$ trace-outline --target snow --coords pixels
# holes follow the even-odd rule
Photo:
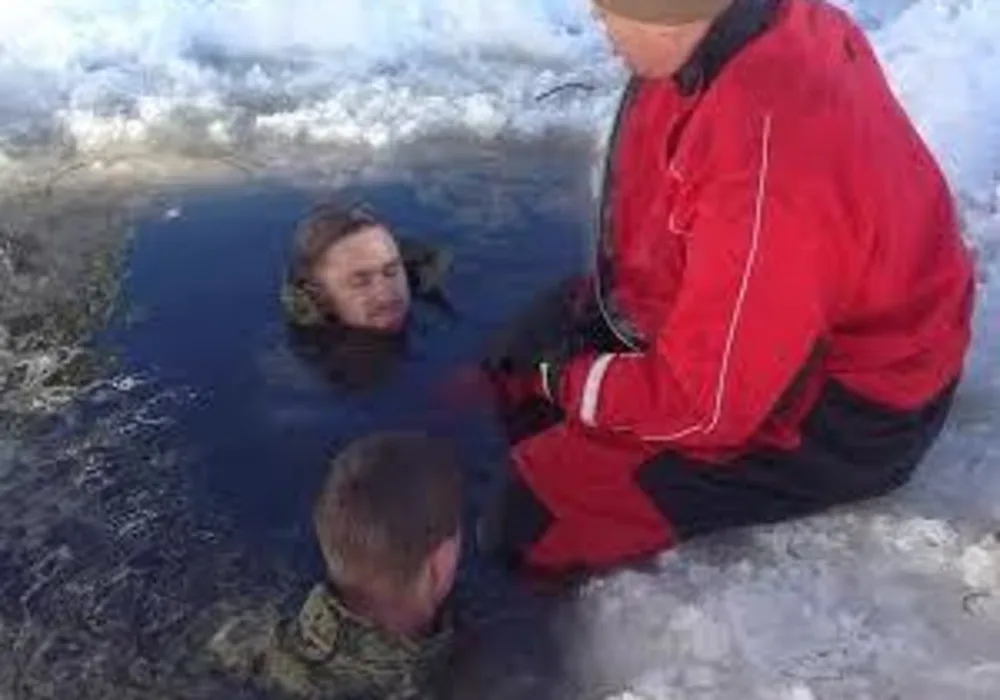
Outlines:
[[[1000,6],[987,0],[965,2],[925,1],[914,5],[876,35],[878,51],[889,68],[897,92],[942,161],[954,185],[966,194],[987,202],[1000,167],[1000,72]]]
[[[624,572],[591,585],[578,602],[578,632],[565,652],[580,674],[615,700],[742,697],[774,700],[996,698],[1000,685],[1000,427],[1000,274],[1000,4],[994,0],[845,0],[841,3],[863,21],[902,101],[935,152],[962,201],[970,241],[980,257],[981,284],[975,349],[947,432],[910,487],[887,502],[696,544],[663,556],[653,573]],[[382,149],[437,129],[465,128],[488,137],[504,129],[534,131],[558,123],[596,131],[608,121],[623,76],[581,0],[339,0],[335,3],[295,0],[4,0],[0,20],[0,170],[18,169],[33,152],[53,152],[97,159],[122,146],[141,152],[200,143],[242,151],[263,143],[355,144]],[[539,102],[537,95],[568,81],[590,85]]]
[[[296,0],[39,0],[29,3],[4,2],[0,28],[0,164],[38,150],[91,154],[116,146],[204,143],[236,148],[263,142],[361,143],[380,148],[437,129],[458,125],[488,136],[507,128],[531,131],[555,124],[598,127],[610,117],[623,77],[595,23],[589,20],[587,0],[383,0],[379,3],[345,0],[332,4]],[[989,0],[839,0],[867,26],[897,90],[963,195],[983,202],[1000,160],[1000,120],[991,118],[1000,108],[1000,42],[996,41],[999,8]],[[568,81],[592,88],[568,90],[540,103],[537,96]]]
[[[756,529],[689,545],[661,557],[655,572],[618,574],[592,585],[580,599],[578,642],[568,653],[590,684],[613,688],[606,700],[666,700],[676,698],[905,698],[909,700],[995,698],[1000,690],[1000,448],[996,435],[1000,414],[1000,334],[995,330],[1000,313],[1000,286],[995,257],[985,268],[974,349],[952,418],[942,438],[909,486],[891,498],[790,524]],[[969,237],[995,246],[1000,239],[1000,217],[995,214],[978,216]]]
[[[119,143],[155,140],[177,123],[224,144],[247,138],[303,138],[326,142],[362,140],[377,145],[443,124],[461,124],[489,131],[512,120],[532,125],[564,118],[534,105],[534,95],[573,73],[609,70],[600,36],[587,20],[586,3],[575,0],[488,2],[484,0],[383,0],[377,3],[346,0],[331,5],[303,0],[180,0],[168,4],[155,0],[43,0],[33,3],[12,3],[0,16],[0,144],[15,152],[53,138],[69,147],[88,151]],[[589,110],[578,104],[576,117],[582,120]]]
[[[30,3],[5,2],[0,18],[0,152],[9,158],[43,147],[88,154],[123,144],[156,144],[198,141],[232,147],[261,142],[363,143],[379,148],[437,129],[460,125],[488,136],[504,128],[535,130],[554,124],[575,124],[589,129],[607,122],[624,75],[609,53],[603,35],[589,18],[587,0],[383,0],[378,3],[349,0],[328,4],[299,0],[40,0]],[[839,0],[867,26],[897,90],[963,195],[982,202],[1000,161],[1000,100],[1000,42],[996,41],[999,8],[989,0]],[[537,96],[566,82],[585,83],[591,90],[569,90],[539,103]]]

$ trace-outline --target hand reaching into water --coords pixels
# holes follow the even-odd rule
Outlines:
[[[458,369],[435,389],[434,394],[435,401],[452,410],[461,410],[479,406],[494,406],[503,409],[516,406],[541,395],[540,379],[536,371],[520,373],[495,372],[479,367],[466,366]]]
[[[457,411],[477,406],[486,406],[491,404],[497,399],[497,389],[490,377],[482,368],[475,366],[465,366],[458,369],[434,389],[433,396],[433,401],[445,408]]]

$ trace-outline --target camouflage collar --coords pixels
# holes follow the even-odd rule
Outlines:
[[[416,657],[426,652],[428,648],[447,642],[451,635],[450,625],[444,616],[438,621],[433,632],[428,635],[418,638],[395,634],[383,629],[368,619],[350,610],[327,584],[318,584],[310,592],[299,614],[297,628],[302,639],[314,652],[316,661],[322,661],[337,653],[340,643],[348,638],[363,635],[383,648],[396,650],[398,654]]]
[[[280,646],[303,665],[309,680],[304,685],[316,690],[335,688],[345,691],[343,697],[374,697],[404,700],[438,697],[450,661],[452,630],[450,615],[444,615],[433,633],[419,638],[411,638],[392,634],[349,610],[327,585],[321,584],[313,588],[306,600],[297,619],[287,628]],[[303,683],[292,683],[292,687],[302,687]]]

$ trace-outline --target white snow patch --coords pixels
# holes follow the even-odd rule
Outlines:
[[[434,129],[458,126],[489,136],[504,128],[533,131],[555,124],[599,128],[608,122],[624,77],[599,27],[588,17],[589,0],[383,0],[377,3],[349,0],[328,4],[297,0],[38,0],[30,3],[7,3],[0,19],[0,152],[10,157],[43,147],[90,153],[120,144],[185,145],[193,141],[234,146],[265,142],[361,143],[383,148]],[[838,0],[867,26],[893,84],[955,184],[966,196],[983,201],[1000,163],[1000,75],[1000,6],[992,0]],[[566,82],[584,84],[538,102],[538,95]]]
[[[877,48],[890,73],[894,87],[942,162],[953,184],[967,195],[986,202],[994,196],[995,178],[1000,172],[1000,73],[1000,4],[992,0],[926,0],[915,4],[875,35]]]
[[[959,562],[963,578],[967,586],[985,591],[1000,593],[1000,533],[996,533],[980,543],[966,548]]]

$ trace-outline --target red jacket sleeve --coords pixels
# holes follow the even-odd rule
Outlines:
[[[672,311],[646,353],[574,358],[563,370],[558,398],[567,411],[594,428],[632,434],[644,440],[669,442],[692,449],[740,448],[758,428],[809,357],[823,332],[828,292],[821,269],[822,257],[814,231],[824,219],[810,212],[809,187],[782,172],[791,168],[776,157],[771,117],[761,117],[753,142],[740,154],[740,162],[718,164],[702,186],[694,206],[683,281]]]

